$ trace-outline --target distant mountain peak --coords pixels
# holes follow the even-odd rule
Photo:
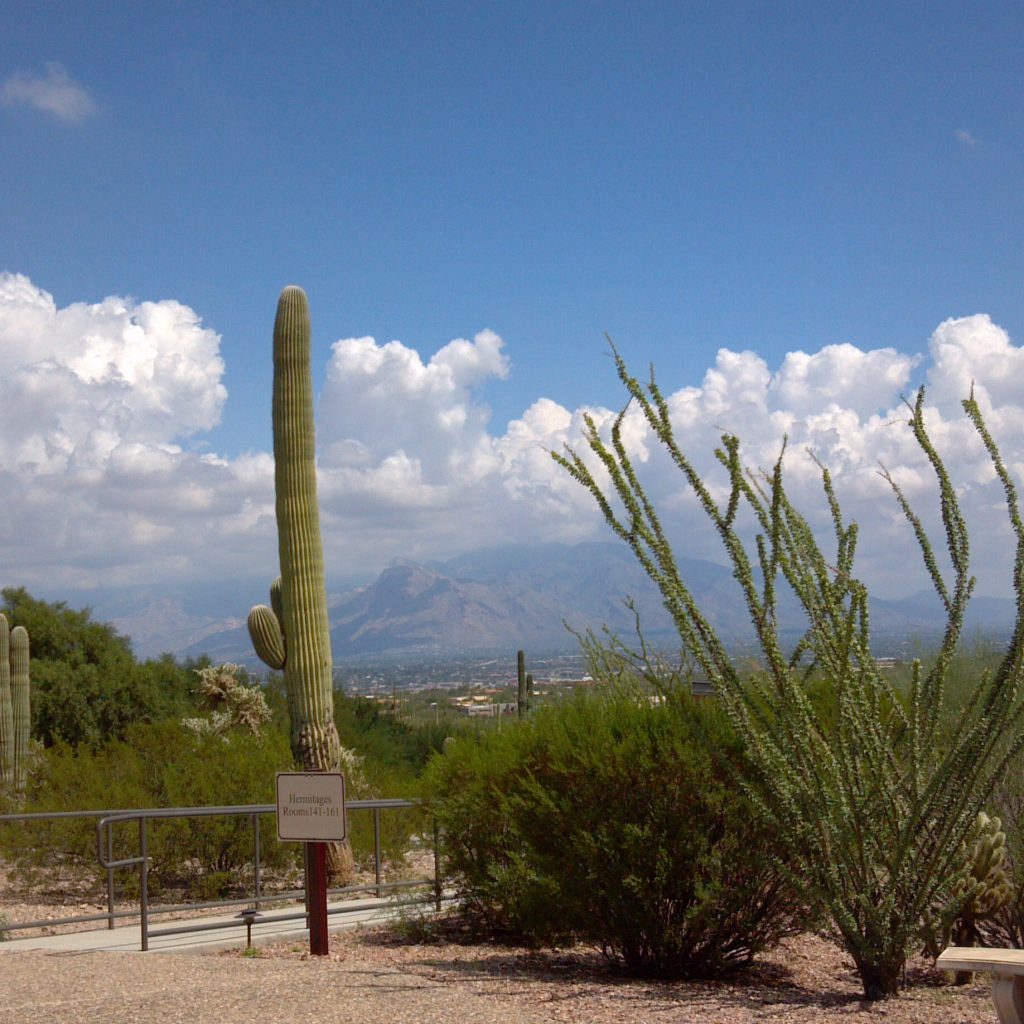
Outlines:
[[[660,595],[624,544],[598,541],[573,546],[549,543],[492,548],[426,564],[397,557],[368,585],[332,596],[329,611],[334,658],[385,654],[458,654],[526,648],[538,652],[575,652],[578,643],[564,623],[579,631],[607,626],[629,644],[634,638],[634,618],[625,601],[633,600],[646,638],[654,645],[674,650],[679,641]],[[132,637],[137,649],[146,653],[168,650],[181,655],[209,654],[216,659],[255,663],[242,619],[189,616],[180,601],[148,603],[144,611],[114,620],[118,629]],[[749,645],[752,635],[746,608],[730,568],[706,561],[680,558],[680,572],[707,618],[727,643]],[[929,640],[941,626],[941,605],[931,593],[894,601],[871,600],[871,613],[876,639]],[[1013,620],[1013,602],[978,598],[969,610],[968,626],[1006,632]],[[780,629],[789,635],[805,628],[803,614],[791,593],[779,588]]]

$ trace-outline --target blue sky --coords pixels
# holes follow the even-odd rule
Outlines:
[[[621,3],[164,4],[0,2],[0,190],[0,270],[23,276],[61,309],[117,296],[136,303],[172,300],[191,309],[216,336],[223,367],[216,415],[187,413],[155,441],[230,461],[269,450],[270,325],[278,291],[287,282],[305,286],[314,312],[314,370],[322,387],[335,341],[348,338],[397,339],[425,363],[448,342],[490,329],[503,339],[503,359],[456,383],[457,403],[482,433],[462,446],[500,445],[509,425],[541,398],[573,413],[583,406],[619,407],[621,396],[602,335],[607,331],[636,367],[654,360],[667,389],[704,389],[720,349],[754,352],[775,375],[790,353],[818,353],[845,342],[865,353],[890,348],[913,363],[878,390],[877,415],[898,406],[898,392],[939,370],[929,340],[944,320],[984,314],[1006,334],[1004,377],[1024,334],[1022,174],[1024,9],[1019,4]],[[381,565],[393,554],[451,553],[461,542],[495,540],[485,529],[432,534],[425,508],[458,514],[461,499],[429,491],[418,509],[366,544]],[[167,563],[121,552],[116,572],[156,578],[193,559],[178,544],[182,524],[153,521],[139,535],[165,538]],[[334,442],[359,441],[363,466],[390,473],[398,450],[415,461],[415,422],[390,447],[367,440],[335,409]],[[42,578],[45,566],[79,564],[64,585],[86,585],[90,562],[77,563],[72,544],[39,540],[38,557],[22,558],[27,579]],[[541,483],[505,477],[495,494],[530,502]],[[433,453],[423,452],[420,484],[442,486],[428,471]],[[366,498],[364,514],[379,524],[389,515]],[[127,432],[119,441],[145,445],[156,436]],[[106,488],[90,502],[113,503],[109,464]]]

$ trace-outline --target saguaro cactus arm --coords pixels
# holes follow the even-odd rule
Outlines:
[[[257,605],[250,610],[247,622],[250,637],[256,652],[263,662],[276,671],[284,670],[286,660],[286,644],[280,617],[274,608],[263,605]],[[280,578],[271,589],[271,599],[274,604],[274,593],[280,594]],[[276,604],[280,604],[279,596]]]

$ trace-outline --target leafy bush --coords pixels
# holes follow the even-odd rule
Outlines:
[[[14,623],[25,626],[29,632],[32,652],[32,734],[48,746],[60,741],[97,747],[109,739],[122,739],[129,725],[139,721],[153,721],[186,710],[193,673],[169,656],[142,663],[136,662],[128,641],[110,625],[94,621],[88,609],[73,611],[63,602],[49,603],[34,598],[22,588],[7,588],[0,592],[0,610]]]
[[[728,761],[742,757],[738,743],[716,703],[676,692],[661,707],[625,694],[590,695],[541,712],[521,727],[477,742],[462,741],[430,765],[431,804],[443,828],[448,869],[458,874],[464,903],[490,926],[510,929],[535,942],[554,943],[571,937],[597,943],[612,957],[637,972],[671,977],[714,976],[740,964],[806,923],[805,913],[784,882],[773,837],[752,823],[751,806],[730,784]]]

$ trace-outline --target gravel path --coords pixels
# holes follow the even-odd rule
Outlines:
[[[0,1021],[21,1024],[144,1024],[218,1024],[257,1021],[261,1024],[294,1024],[298,1021],[315,1021],[319,1024],[533,1024],[547,1020],[503,1000],[461,989],[456,995],[448,984],[400,971],[332,960],[270,960],[191,955],[87,954],[47,954],[29,952],[5,954],[0,989]]]
[[[15,1024],[224,1024],[230,1022],[345,1024],[649,1024],[957,1024],[992,1024],[995,1018],[987,978],[957,989],[921,961],[911,964],[909,989],[897,999],[871,1004],[862,1001],[851,963],[837,947],[811,934],[787,941],[750,971],[723,982],[661,983],[625,978],[611,971],[593,951],[549,952],[447,943],[405,944],[384,930],[332,935],[330,957],[310,958],[303,943],[261,947],[258,956],[178,954],[6,952],[0,960],[0,1022]]]

